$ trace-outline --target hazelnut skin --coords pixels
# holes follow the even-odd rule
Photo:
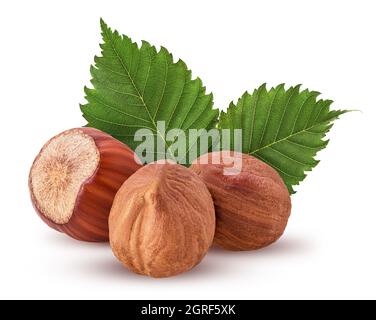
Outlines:
[[[32,165],[29,176],[29,187],[32,203],[39,216],[47,225],[56,230],[64,233],[75,239],[92,242],[104,242],[109,241],[108,218],[114,197],[116,193],[126,179],[141,167],[133,151],[124,144],[107,134],[96,129],[90,128],[75,128],[63,132],[49,140],[43,147]]]
[[[116,195],[111,211],[109,220],[110,236],[110,243],[115,256],[122,262],[124,266],[136,273],[156,277],[169,277],[190,270],[202,260],[212,243],[215,230],[215,214],[213,202],[210,194],[205,185],[198,176],[187,168],[172,162],[158,161],[147,165],[140,169],[125,182]]]
[[[260,160],[245,154],[233,152],[213,152],[196,159],[190,169],[201,177],[210,191],[214,201],[216,213],[216,229],[214,243],[228,250],[253,250],[262,248],[271,244],[281,237],[286,227],[291,209],[291,202],[288,190],[279,174],[271,167]],[[236,169],[235,162],[242,165]],[[224,174],[226,168],[230,174]]]

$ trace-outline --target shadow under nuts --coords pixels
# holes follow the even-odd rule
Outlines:
[[[169,277],[190,270],[202,260],[212,243],[215,231],[215,214],[213,202],[210,194],[205,185],[197,175],[190,170],[178,164],[163,161],[149,164],[139,170],[126,181],[117,193],[111,210],[109,222],[110,236],[110,243],[115,256],[129,269],[137,273],[157,277]]]
[[[216,230],[214,243],[226,249],[233,250],[252,250],[264,247],[276,241],[283,233],[287,224],[291,209],[291,202],[288,190],[279,174],[273,168],[261,161],[249,155],[232,152],[214,152],[200,157],[192,164],[191,169],[203,179],[213,198],[216,212]],[[224,169],[228,170],[225,175]]]

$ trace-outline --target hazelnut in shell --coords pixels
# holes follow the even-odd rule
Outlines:
[[[126,179],[141,167],[131,149],[108,134],[92,128],[75,128],[63,132],[49,140],[44,146],[36,158],[31,168],[29,176],[29,188],[33,205],[39,215],[47,225],[76,239],[93,242],[103,242],[109,240],[108,225],[108,218],[114,197],[116,193]]]
[[[129,269],[137,273],[154,277],[166,277],[175,275],[189,270],[195,266],[203,259],[212,243],[215,230],[215,215],[213,202],[210,194],[205,185],[197,175],[189,169],[178,164],[163,161],[159,161],[147,165],[140,169],[125,182],[116,195],[110,215],[109,223],[110,233],[110,243],[115,256]]]
[[[240,153],[227,151],[225,152],[215,152],[204,155],[195,160],[190,169],[197,174],[205,183],[213,198],[216,212],[216,229],[214,243],[226,249],[233,250],[251,250],[263,248],[271,244],[281,237],[286,227],[291,212],[291,202],[288,190],[279,174],[267,164],[252,156]]]

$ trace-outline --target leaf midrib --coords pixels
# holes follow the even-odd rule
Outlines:
[[[296,132],[287,136],[282,139],[277,140],[269,144],[255,150],[249,153],[250,154],[254,154],[260,151],[270,147],[274,145],[284,141],[292,137],[302,133],[307,132],[311,129],[315,127],[323,124],[328,123],[335,119],[336,117],[332,118],[331,118],[319,123],[317,123],[309,127],[302,130]]]
[[[157,133],[162,139],[166,147],[168,147],[167,143],[164,136],[159,131],[154,119],[151,115],[142,95],[141,94],[136,85],[133,79],[130,74],[129,70],[128,69],[125,65],[114,45],[112,38],[108,34],[107,29],[104,30],[106,36],[110,43],[113,51],[115,52],[116,56],[122,67],[131,81],[132,85],[137,93],[137,94],[143,105],[153,125],[155,130]],[[171,156],[173,156],[172,153]],[[151,65],[151,60],[150,63]],[[146,83],[145,86],[146,88]]]

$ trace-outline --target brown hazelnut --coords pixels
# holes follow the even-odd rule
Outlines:
[[[279,174],[271,167],[265,163],[249,155],[233,152],[215,152],[203,156],[195,160],[190,169],[200,176],[208,188],[213,198],[216,212],[216,229],[214,243],[226,249],[233,250],[252,250],[265,247],[276,241],[283,233],[287,224],[291,209],[291,202],[288,190]]]
[[[115,256],[122,262],[124,266],[137,273],[154,277],[169,277],[190,270],[202,260],[212,243],[215,230],[215,214],[213,202],[210,194],[205,185],[198,176],[187,168],[177,164],[158,161],[147,165],[139,170],[126,181],[117,193],[111,210],[109,222],[110,234],[110,243]]]
[[[49,140],[44,146],[36,158],[30,171],[29,180],[29,186],[32,202],[37,212],[44,222],[51,227],[72,237],[79,240],[98,242],[103,241],[108,241],[108,217],[115,194],[128,177],[141,167],[132,151],[125,145],[107,134],[92,128],[78,128],[65,131]]]

